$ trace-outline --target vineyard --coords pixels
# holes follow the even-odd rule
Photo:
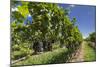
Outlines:
[[[74,16],[73,19],[70,19],[69,16],[69,10],[61,7],[57,4],[53,3],[48,3],[32,2],[16,1],[12,1],[11,4],[11,8],[16,8],[16,10],[12,10],[11,13],[11,64],[14,65],[28,65],[45,64],[50,64],[61,63],[65,63],[72,62],[73,59],[76,55],[76,58],[79,54],[82,46],[83,41],[85,41],[88,46],[89,47],[90,47],[92,51],[93,49],[92,53],[95,49],[95,35],[92,35],[85,40],[84,40],[82,35],[77,25],[76,24],[77,19]],[[94,44],[92,47],[91,44]],[[90,61],[88,60],[83,60],[86,61]],[[95,59],[96,58],[92,59],[95,60]],[[81,61],[80,59],[79,61]]]

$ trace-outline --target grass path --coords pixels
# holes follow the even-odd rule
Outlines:
[[[83,41],[83,44],[82,42],[80,50],[77,51],[76,56],[75,58],[70,61],[72,62],[77,62],[90,61],[95,61],[96,57],[96,53],[95,50],[88,45],[87,42]]]
[[[84,61],[84,41],[81,45],[80,49],[78,50],[76,54],[71,61],[68,62],[80,62]]]
[[[95,61],[96,59],[96,51],[85,42],[84,51],[84,61]]]
[[[76,60],[76,62],[84,61],[84,45],[85,47],[84,43],[84,41],[81,45],[81,47],[79,51],[79,54]]]

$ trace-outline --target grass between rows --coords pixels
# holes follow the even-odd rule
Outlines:
[[[50,64],[61,63],[65,63],[67,59],[67,57],[68,49],[66,48],[60,48],[53,51],[47,52],[46,52],[42,54],[30,56],[26,59],[15,64],[13,65],[31,65],[44,64]]]
[[[86,43],[85,42],[84,51],[84,61],[95,61],[96,59],[96,51]]]

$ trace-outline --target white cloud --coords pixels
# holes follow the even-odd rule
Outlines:
[[[72,7],[72,8],[76,6],[72,4],[68,6],[71,7]]]

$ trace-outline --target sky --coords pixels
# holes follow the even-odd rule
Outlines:
[[[61,5],[61,7],[70,9],[70,13],[69,14],[70,19],[73,19],[71,18],[76,17],[77,21],[76,24],[78,27],[84,38],[86,38],[91,32],[95,32],[95,27],[96,21],[95,17],[96,19],[96,9],[95,11],[96,7],[94,6],[84,5],[80,5],[66,4],[59,4],[60,7]]]

